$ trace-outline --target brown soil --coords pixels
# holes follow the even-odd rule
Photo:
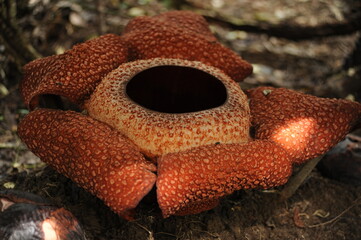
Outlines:
[[[361,234],[360,224],[361,202],[361,187],[348,185],[322,177],[317,171],[313,172],[307,180],[290,199],[282,201],[276,192],[259,191],[255,190],[237,192],[223,199],[220,205],[214,209],[200,214],[182,217],[172,217],[163,219],[153,196],[148,196],[138,207],[136,220],[132,222],[125,221],[109,210],[103,203],[48,167],[29,173],[24,172],[8,176],[4,182],[14,182],[17,189],[34,192],[47,198],[71,211],[80,221],[86,232],[88,239],[195,239],[285,239],[340,239],[355,240],[360,238]]]

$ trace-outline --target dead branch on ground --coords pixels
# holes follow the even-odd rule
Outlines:
[[[237,30],[255,33],[267,34],[267,35],[286,39],[296,41],[311,39],[334,36],[347,35],[354,33],[361,30],[361,13],[359,13],[349,17],[349,18],[342,22],[332,23],[327,23],[315,26],[311,26],[289,25],[285,23],[281,24],[273,24],[265,22],[261,22],[256,25],[248,24],[241,23],[240,19],[236,19],[222,16],[218,15],[210,14],[205,13],[204,16],[210,23],[214,23],[233,30]]]

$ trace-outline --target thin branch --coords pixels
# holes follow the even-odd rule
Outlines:
[[[342,22],[334,23],[327,23],[316,26],[310,26],[290,25],[285,23],[279,24],[274,24],[263,22],[256,25],[248,24],[242,22],[242,20],[235,18],[231,18],[219,15],[220,14],[203,13],[203,15],[207,20],[208,22],[216,24],[235,30],[239,30],[254,33],[262,33],[267,35],[286,39],[296,41],[319,38],[334,36],[344,35],[348,35],[356,32],[361,30],[361,14],[359,13],[349,17],[349,18]]]
[[[344,215],[346,213],[351,209],[356,206],[360,204],[361,197],[357,199],[356,199],[351,206],[350,206],[340,213],[340,214],[333,218],[328,221],[321,223],[313,225],[308,226],[308,228],[314,228],[330,224],[334,222]]]
[[[323,155],[318,157],[317,157],[309,161],[302,166],[299,172],[294,175],[285,186],[280,193],[281,199],[283,200],[287,199],[292,196],[299,187],[309,175],[321,159],[322,159]]]

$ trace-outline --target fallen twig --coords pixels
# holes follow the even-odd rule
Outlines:
[[[0,143],[0,149],[16,149],[23,150],[28,149],[26,148],[21,144],[17,142],[13,143],[14,142],[8,142],[4,143]]]
[[[338,215],[331,219],[325,222],[321,223],[308,226],[306,227],[310,228],[314,228],[330,224],[334,222],[344,215],[346,213],[351,209],[356,206],[360,204],[361,197],[358,198],[354,201],[352,205],[351,205],[343,211]]]
[[[296,173],[285,186],[280,193],[281,197],[283,200],[287,199],[293,195],[294,193],[304,181],[310,173],[315,167],[321,159],[322,159],[323,155],[321,156],[313,159],[304,164],[299,172]]]
[[[267,35],[286,39],[296,41],[319,38],[334,36],[344,35],[348,35],[356,32],[361,30],[361,13],[356,14],[351,16],[346,20],[341,22],[320,24],[316,26],[311,26],[291,25],[286,23],[276,24],[269,23],[265,22],[260,22],[256,24],[252,24],[244,23],[241,19],[228,17],[222,15],[218,13],[211,12],[205,11],[201,11],[206,20],[211,23],[218,24],[227,28],[254,33],[258,33],[267,34]]]

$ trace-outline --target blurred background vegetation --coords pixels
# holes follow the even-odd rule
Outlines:
[[[139,16],[152,16],[168,10],[190,10],[204,15],[210,24],[210,28],[222,43],[235,51],[254,66],[254,73],[242,83],[242,87],[247,88],[262,85],[291,88],[318,96],[344,98],[361,102],[361,1],[357,0],[175,0],[0,0],[0,182],[10,187],[22,180],[29,189],[34,181],[40,186],[32,192],[59,197],[65,191],[58,185],[60,180],[72,184],[58,175],[54,180],[42,172],[45,165],[24,146],[16,135],[17,123],[28,112],[18,94],[18,86],[22,76],[21,70],[23,65],[36,58],[62,53],[76,44],[106,33],[121,34],[124,27],[130,19]],[[304,235],[316,239],[346,239],[350,232],[356,237],[359,233],[360,218],[353,217],[345,224],[338,225],[334,228],[302,230],[295,227],[282,217],[292,218],[293,211],[288,208],[281,209],[270,223],[266,216],[258,213],[267,212],[270,208],[262,208],[263,197],[256,193],[244,196],[242,203],[249,205],[247,209],[242,208],[238,199],[234,202],[231,196],[226,204],[227,218],[238,212],[236,219],[244,221],[235,227],[217,211],[187,218],[174,218],[167,222],[157,221],[148,217],[140,223],[126,224],[117,219],[110,225],[121,224],[121,228],[117,229],[97,223],[91,222],[87,227],[97,239],[109,229],[108,236],[115,236],[127,232],[122,239],[127,239],[135,231],[142,231],[148,240],[158,232],[167,232],[162,239],[234,239],[221,237],[231,233],[236,236],[239,227],[251,239],[268,238],[275,235],[280,239],[299,239]],[[317,179],[316,184],[319,188],[313,189],[310,184],[300,199],[288,203],[314,211],[318,206],[310,205],[307,193],[311,192],[312,197],[319,199],[333,199],[324,209],[339,212],[349,206],[354,196],[360,196],[359,188],[349,188]],[[36,176],[38,180],[25,181],[25,176]],[[73,211],[80,205],[71,198]],[[318,218],[309,213],[311,222]],[[273,225],[280,227],[279,231],[274,230]],[[215,225],[222,221],[225,226]],[[9,181],[9,176],[17,180]]]

